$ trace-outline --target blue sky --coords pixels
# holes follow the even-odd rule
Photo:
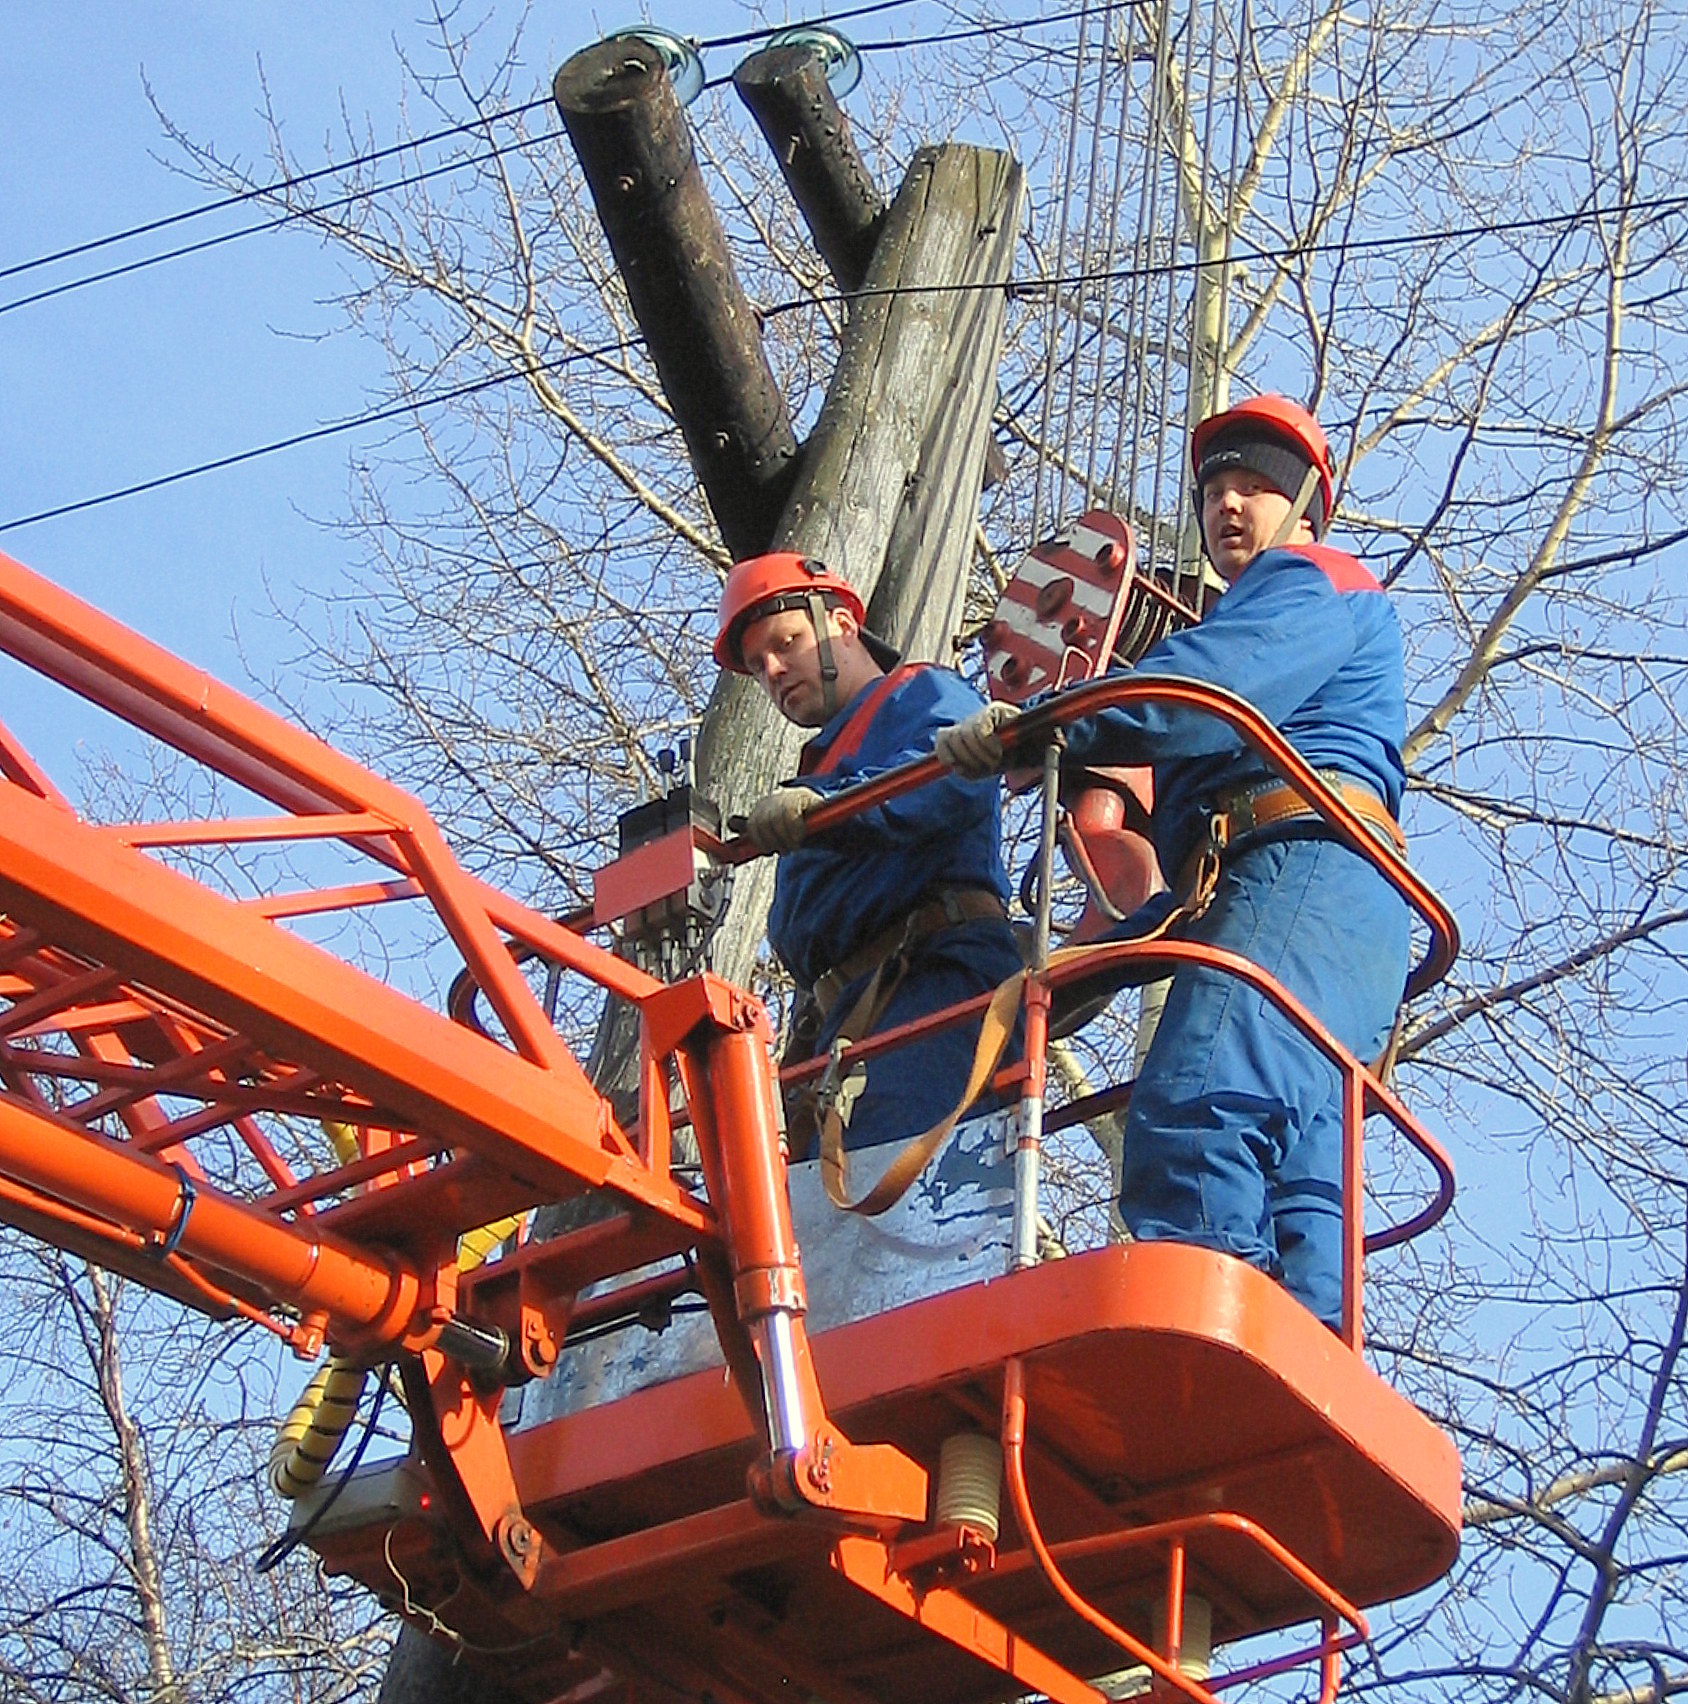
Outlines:
[[[238,210],[0,281],[0,523],[309,429],[366,408],[382,376],[378,348],[346,327],[328,300],[342,281],[335,257],[302,232],[268,233],[8,313],[7,301],[253,219]],[[340,110],[383,145],[398,136],[401,79],[395,41],[419,50],[427,33],[412,7],[155,0],[85,5],[10,0],[0,62],[0,178],[7,186],[0,269],[214,198],[181,175],[146,90],[184,131],[248,162],[265,158],[260,74],[296,153],[309,163],[350,152]],[[83,513],[0,532],[0,549],[220,677],[244,686],[284,644],[264,618],[268,593],[334,586],[347,569],[347,543],[321,524],[343,511],[349,438],[334,438]],[[76,746],[109,742],[112,724],[0,661],[0,716],[73,793]],[[592,13],[568,4],[530,18],[526,43],[537,95],[561,59],[606,29],[637,18],[634,5]],[[745,27],[745,11],[722,0],[680,0],[660,13],[668,27],[704,36]],[[519,9],[495,0],[487,43],[501,42]]]

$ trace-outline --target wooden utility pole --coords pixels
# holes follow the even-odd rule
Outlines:
[[[743,61],[733,75],[734,86],[765,137],[820,254],[840,288],[851,292],[861,285],[872,259],[887,204],[856,148],[846,120],[828,84],[826,56],[813,45],[788,45],[761,50]]]
[[[869,624],[910,657],[948,661],[970,567],[1005,309],[1004,285],[1017,229],[1022,173],[1011,157],[990,150],[947,145],[920,151],[889,214],[861,289],[853,298],[835,373],[772,545],[820,558],[858,587],[869,607]],[[700,785],[739,809],[792,773],[798,736],[760,695],[732,676],[718,686],[705,717],[698,748]],[[771,860],[741,868],[731,911],[718,943],[717,966],[725,976],[741,976],[752,961],[771,889]]]
[[[756,317],[740,286],[720,225],[699,171],[687,122],[658,50],[640,39],[616,38],[589,47],[567,61],[554,77],[553,96],[576,151],[643,336],[726,545],[735,558],[763,549],[790,487],[798,449],[792,423],[762,348]]]
[[[753,55],[734,79],[769,140],[820,249],[851,299],[839,360],[815,429],[799,451],[697,168],[686,120],[655,48],[624,39],[584,49],[559,70],[553,88],[668,398],[728,548],[736,556],[784,547],[822,558],[864,592],[871,625],[909,655],[946,661],[963,602],[978,505],[1022,184],[1018,163],[996,151],[950,144],[919,153],[890,209],[884,209],[828,87],[817,48],[784,48]],[[793,771],[801,736],[742,678],[724,676],[712,696],[698,746],[698,786],[730,808],[742,808]],[[773,870],[767,861],[741,870],[716,949],[716,969],[730,978],[748,975],[761,935]]]

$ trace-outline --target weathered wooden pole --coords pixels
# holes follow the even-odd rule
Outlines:
[[[853,291],[861,284],[871,262],[886,209],[885,201],[855,146],[848,122],[829,86],[827,56],[818,46],[804,43],[765,48],[744,60],[733,73],[733,85],[764,135],[820,253],[841,290]]]
[[[861,288],[885,225],[887,210],[879,189],[855,145],[847,119],[828,85],[828,57],[817,43],[799,43],[761,50],[744,60],[734,73],[734,87],[762,130],[818,250],[840,289],[848,294]],[[994,437],[986,437],[985,485],[993,485],[1006,475],[1006,462]]]
[[[765,549],[791,484],[799,449],[788,412],[763,351],[757,318],[742,290],[696,161],[688,125],[658,49],[634,37],[598,42],[570,58],[555,75],[552,93],[584,172],[641,331],[728,550],[737,557]]]
[[[1016,238],[1023,173],[1010,155],[952,143],[918,153],[886,221],[845,330],[838,362],[787,507],[775,532],[774,546],[818,557],[851,580],[869,601],[869,623],[911,657],[949,661],[971,561],[1006,306],[1004,291]],[[741,809],[794,770],[799,733],[784,726],[765,698],[739,677],[722,677],[705,716],[698,747],[700,786],[732,809]],[[726,977],[741,979],[752,965],[771,888],[771,859],[739,869],[730,912],[717,940],[716,967]]]

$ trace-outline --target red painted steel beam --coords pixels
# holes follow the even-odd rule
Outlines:
[[[375,813],[399,831],[436,830],[418,800],[321,741],[198,670],[0,552],[0,650],[282,808],[302,815]],[[458,869],[455,886],[479,905],[493,925],[632,1000],[657,990],[655,979]],[[408,876],[421,874],[390,846],[374,836],[357,841],[360,850]]]
[[[714,1233],[714,1216],[692,1196],[608,1144],[613,1125],[606,1105],[576,1069],[565,1076],[546,1069],[424,1007],[280,927],[19,790],[0,814],[0,908],[63,945],[249,1035],[273,1058],[297,1062],[396,1111],[406,1124],[445,1146],[481,1155],[544,1196],[567,1196],[583,1186],[609,1189],[707,1236]],[[470,1225],[439,1226],[455,1234]]]
[[[246,1281],[274,1301],[303,1313],[324,1313],[343,1331],[364,1333],[381,1342],[396,1342],[411,1329],[420,1293],[418,1273],[406,1263],[317,1232],[285,1224],[202,1183],[189,1187],[180,1172],[121,1143],[64,1126],[10,1098],[0,1098],[0,1172],[26,1180],[48,1195],[118,1227],[155,1239],[161,1251],[167,1238],[183,1258]]]

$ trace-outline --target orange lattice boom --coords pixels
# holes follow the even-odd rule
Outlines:
[[[353,1360],[399,1362],[411,1408],[413,1497],[353,1496],[311,1540],[329,1564],[366,1584],[438,1632],[447,1602],[483,1647],[503,1647],[512,1698],[716,1696],[724,1704],[776,1704],[798,1686],[827,1701],[974,1701],[1032,1689],[1074,1703],[1102,1696],[1081,1677],[1136,1661],[1158,1688],[1211,1704],[1216,1686],[1180,1665],[1185,1605],[1199,1592],[1223,1641],[1310,1620],[1323,1695],[1335,1691],[1338,1653],[1365,1637],[1364,1607],[1434,1580],[1458,1548],[1459,1474],[1453,1446],[1362,1361],[1362,1256],[1433,1223],[1452,1193],[1447,1157],[1390,1090],[1247,961],[1191,944],[1110,945],[1027,978],[1028,1056],[996,1079],[1041,1096],[1050,989],[1130,958],[1217,963],[1276,1001],[1330,1058],[1345,1083],[1345,1316],[1340,1342],[1265,1277],[1221,1255],[1167,1245],[1097,1249],[808,1336],[808,1284],[793,1229],[768,1018],[758,1001],[708,974],[667,985],[579,932],[667,901],[705,859],[725,867],[752,854],[687,823],[622,862],[566,927],[466,874],[417,800],[1,556],[0,649],[235,783],[271,809],[250,817],[98,825],[81,819],[12,738],[0,735],[0,1218],[215,1315],[259,1321],[308,1355],[327,1342]],[[499,1417],[505,1389],[548,1375],[571,1336],[633,1321],[682,1283],[702,1290],[728,1370],[675,1379],[507,1435]],[[1248,705],[1193,684],[1108,678],[1024,719],[1012,736],[1030,749],[1048,721],[1138,696],[1172,697],[1226,720],[1409,898],[1431,931],[1414,990],[1445,971],[1457,941],[1448,913]],[[404,900],[430,907],[495,1021],[454,1022],[295,932],[292,921]],[[523,958],[586,979],[638,1010],[639,1112],[625,1124],[590,1083],[530,986]],[[160,851],[325,842],[372,869],[347,882],[240,898],[192,877]],[[1360,1137],[1367,1115],[1384,1116],[1436,1170],[1435,1199],[1407,1222],[1364,1234]],[[931,1509],[928,1490],[946,1437],[979,1428],[1000,1438],[1009,1496],[999,1535]],[[462,1232],[590,1190],[613,1210],[471,1273],[457,1271]],[[932,778],[928,762],[828,801],[813,830]],[[669,1150],[680,1119],[695,1131],[704,1190],[677,1182]],[[858,1058],[977,1013],[977,1002],[858,1045]],[[1049,1130],[1120,1102],[1117,1089],[1051,1115]],[[604,1294],[588,1288],[667,1260],[671,1268]],[[320,1137],[326,1124],[356,1137],[337,1157]]]

